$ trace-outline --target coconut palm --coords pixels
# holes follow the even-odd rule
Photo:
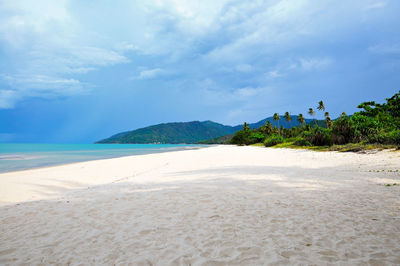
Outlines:
[[[348,115],[344,112],[342,112],[341,116],[346,116]]]
[[[279,123],[280,117],[278,113],[275,113],[273,116],[273,120],[276,121],[277,121],[278,125],[278,130],[279,128]]]
[[[245,121],[243,125],[243,130],[245,131],[249,131],[250,129],[247,123]]]
[[[314,123],[316,126],[316,121],[314,117],[315,113],[313,109],[314,108],[309,108],[308,114],[314,118]]]
[[[270,121],[267,121],[265,125],[264,126],[266,135],[271,135],[273,131],[273,129],[272,125]]]
[[[325,118],[329,117],[329,115],[330,117],[329,112],[325,112],[324,117],[325,115]]]
[[[297,119],[299,123],[303,126],[305,122],[305,120],[303,114],[299,114]]]
[[[313,117],[314,117],[315,113],[313,109],[314,108],[309,108],[308,114]]]
[[[291,128],[291,124],[292,118],[289,112],[286,112],[284,115],[285,120],[289,123],[289,128]]]
[[[325,119],[327,128],[331,128],[333,123],[332,122],[330,117],[328,116],[327,115]]]
[[[325,111],[325,107],[323,101],[321,101],[323,100],[319,101],[317,109],[320,111]]]

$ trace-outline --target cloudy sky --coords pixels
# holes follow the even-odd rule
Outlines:
[[[258,121],[277,112],[305,113],[309,107],[314,107],[322,99],[334,118],[343,111],[353,113],[358,103],[368,100],[382,101],[400,90],[400,1],[396,0],[251,0],[148,0],[144,1],[116,0],[0,0],[0,142],[55,142],[82,143],[91,142],[119,132],[164,122],[180,121],[209,120],[231,125]]]

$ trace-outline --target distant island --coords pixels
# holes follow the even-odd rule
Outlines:
[[[155,143],[162,144],[209,144],[224,143],[230,140],[232,136],[243,128],[243,125],[230,126],[221,124],[211,121],[194,121],[190,122],[183,122],[163,123],[116,134],[110,137],[96,142],[96,143],[133,144],[151,144]],[[255,129],[259,128],[268,122],[275,126],[287,128],[295,127],[300,125],[295,116],[293,116],[293,121],[289,122],[283,121],[283,115],[281,121],[277,121],[272,117],[266,118],[255,123],[249,124],[249,127]],[[311,119],[305,119],[305,123],[312,123],[315,121]]]

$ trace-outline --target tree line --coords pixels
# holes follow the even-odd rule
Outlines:
[[[279,123],[282,118],[277,112],[273,116],[273,120],[277,122],[277,127],[272,125],[268,120],[265,125],[257,129],[252,129],[244,122],[243,129],[235,133],[230,142],[231,144],[248,145],[258,143],[264,143],[265,146],[272,146],[286,142],[290,142],[297,146],[330,146],[336,144],[360,143],[363,144],[387,144],[400,146],[400,91],[391,97],[386,99],[385,103],[381,104],[371,101],[362,103],[356,107],[362,110],[349,116],[344,112],[335,120],[331,119],[329,112],[327,112],[323,101],[318,102],[316,109],[324,114],[324,123],[315,119],[315,112],[313,108],[309,108],[308,113],[313,119],[313,122],[306,124],[305,119],[303,114],[298,114],[297,119],[300,125],[295,127],[291,127],[292,117],[289,112],[284,112],[283,119],[289,123],[289,128],[285,128]]]

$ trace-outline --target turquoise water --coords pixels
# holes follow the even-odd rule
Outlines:
[[[4,144],[0,144],[0,172],[7,172],[62,164],[100,159],[112,158],[133,155],[137,155],[189,149],[194,149],[200,147],[199,145],[173,144],[12,144],[8,143]]]

